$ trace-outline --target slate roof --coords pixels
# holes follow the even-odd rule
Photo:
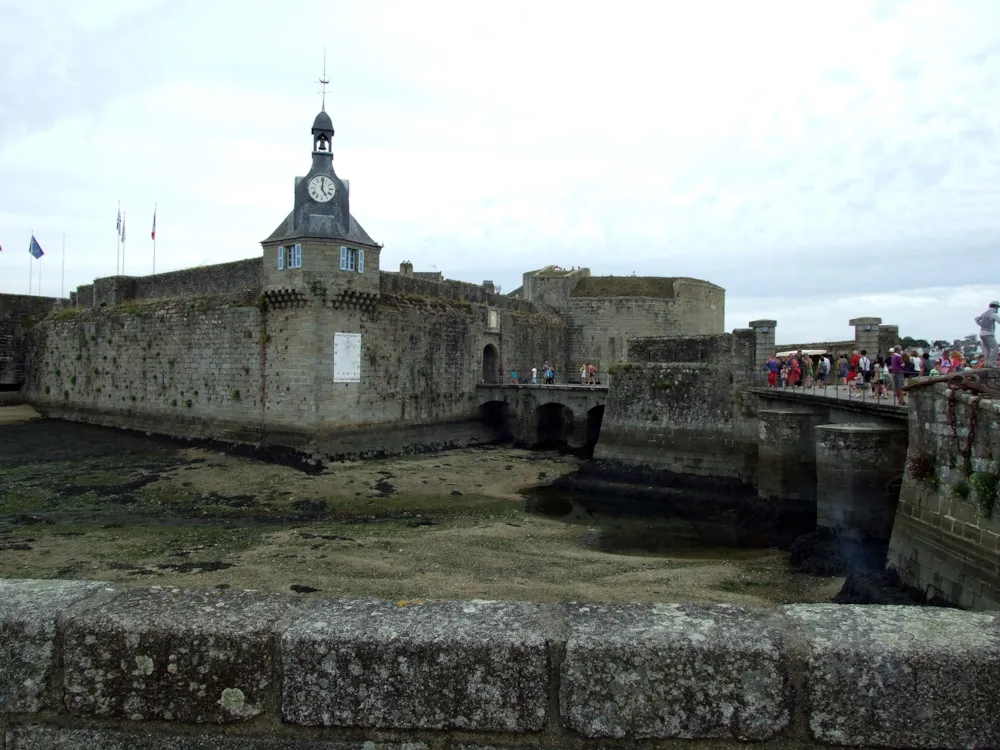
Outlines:
[[[360,225],[353,216],[350,216],[350,224],[346,237],[338,234],[330,235],[312,234],[306,231],[297,231],[293,229],[293,209],[264,242],[280,241],[286,239],[308,237],[314,236],[326,239],[338,239],[357,244],[361,244],[375,247],[377,244]]]
[[[319,113],[316,117],[313,124],[312,129],[314,132],[318,130],[327,131],[332,131],[334,130],[331,118],[324,110]]]

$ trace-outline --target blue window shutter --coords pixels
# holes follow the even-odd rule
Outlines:
[[[295,268],[301,268],[302,264],[302,248],[301,244],[295,244]]]
[[[347,270],[347,249],[345,246],[341,246],[340,251],[340,270]]]
[[[364,272],[364,250],[359,248],[358,253],[358,257],[357,270],[360,274]]]
[[[277,264],[278,270],[283,270],[285,257],[284,252],[284,246],[279,246],[278,249]]]

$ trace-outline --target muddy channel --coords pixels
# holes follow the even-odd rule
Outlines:
[[[248,588],[329,596],[352,595],[395,599],[466,598],[565,601],[731,602],[758,605],[827,601],[839,591],[844,579],[792,572],[786,552],[773,547],[722,546],[699,538],[688,521],[651,517],[622,517],[595,511],[548,486],[578,469],[584,459],[556,452],[533,452],[500,446],[377,461],[333,464],[319,470],[263,461],[144,435],[41,418],[23,407],[0,407],[0,578],[90,578],[139,586],[156,585]]]

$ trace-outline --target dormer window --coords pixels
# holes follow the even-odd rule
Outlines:
[[[364,273],[364,250],[341,246],[340,251],[340,270],[345,271]]]
[[[278,270],[302,268],[302,248],[301,244],[286,246],[278,246],[277,266]]]

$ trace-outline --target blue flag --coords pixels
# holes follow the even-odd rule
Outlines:
[[[29,253],[36,259],[40,259],[44,254],[44,252],[39,244],[32,234],[31,241],[29,247]]]

